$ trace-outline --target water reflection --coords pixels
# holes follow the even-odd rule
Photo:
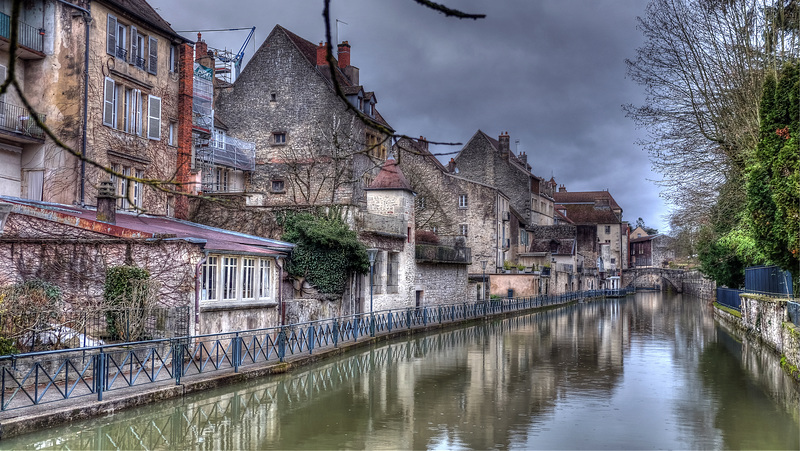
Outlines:
[[[775,357],[742,344],[716,325],[709,309],[698,301],[649,293],[626,299],[597,301],[397,342],[322,363],[297,372],[125,412],[109,417],[1,442],[0,447],[21,448],[180,449],[329,448],[381,449],[594,448],[800,448],[796,410],[797,386],[778,369]]]

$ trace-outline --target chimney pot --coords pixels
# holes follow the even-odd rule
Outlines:
[[[348,41],[344,41],[338,45],[338,51],[337,55],[338,59],[338,66],[341,70],[351,65],[350,62],[350,50],[351,46],[349,45]]]
[[[328,64],[326,57],[328,44],[326,43],[320,42],[317,48],[317,66],[327,66]]]
[[[115,225],[116,205],[115,187],[111,181],[102,181],[98,187],[97,204],[96,219],[99,221]]]

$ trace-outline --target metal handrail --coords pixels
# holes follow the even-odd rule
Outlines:
[[[0,410],[11,410],[82,397],[93,397],[102,402],[105,393],[125,388],[156,383],[178,385],[185,377],[195,377],[214,371],[239,371],[241,367],[272,362],[282,362],[293,355],[312,354],[315,350],[335,348],[345,342],[356,342],[372,336],[389,334],[398,329],[408,330],[561,304],[588,297],[598,297],[608,294],[608,289],[531,297],[492,299],[488,301],[467,302],[375,311],[283,326],[231,332],[87,347],[74,349],[0,356]]]
[[[43,53],[44,29],[34,27],[22,21],[19,21],[18,38],[18,45]],[[11,20],[10,16],[4,13],[0,13],[0,37],[10,39],[11,24]]]

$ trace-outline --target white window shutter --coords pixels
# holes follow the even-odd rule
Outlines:
[[[156,140],[160,140],[161,105],[161,99],[154,96],[148,96],[148,138]]]
[[[114,80],[106,77],[104,87],[104,96],[103,119],[103,124],[109,126],[114,127],[114,106],[115,84]]]
[[[131,52],[129,61],[138,66],[136,58],[139,56],[137,47],[138,43],[138,34],[137,30],[135,26],[131,26],[131,41],[130,52]]]
[[[117,24],[117,20],[115,16],[109,14],[107,18],[107,53],[112,55],[116,55],[116,42]]]
[[[149,51],[148,72],[155,75],[157,74],[157,66],[158,60],[157,53],[158,39],[151,37],[149,39]]]

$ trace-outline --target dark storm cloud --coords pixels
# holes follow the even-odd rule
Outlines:
[[[646,154],[634,143],[641,134],[624,115],[621,104],[642,102],[642,90],[625,77],[624,59],[633,57],[642,37],[636,29],[636,17],[644,13],[645,0],[569,1],[463,1],[446,3],[469,12],[485,13],[487,18],[479,21],[450,19],[408,0],[383,1],[351,0],[332,3],[332,17],[348,23],[339,25],[339,41],[348,40],[352,46],[352,63],[361,69],[360,78],[366,89],[376,91],[379,110],[399,133],[447,142],[467,142],[479,128],[494,138],[506,130],[511,135],[512,147],[527,152],[535,173],[548,179],[552,174],[571,191],[608,189],[625,211],[624,218],[633,222],[641,215],[650,224],[663,229],[664,206],[653,183]],[[152,0],[152,4],[177,30],[258,26],[256,46],[261,44],[276,23],[315,43],[323,40],[322,2],[238,1],[222,8],[217,0]],[[205,33],[205,40],[212,46],[238,49],[247,33]],[[452,153],[460,148],[436,146],[437,152]],[[247,50],[248,57],[254,53],[252,43]]]

